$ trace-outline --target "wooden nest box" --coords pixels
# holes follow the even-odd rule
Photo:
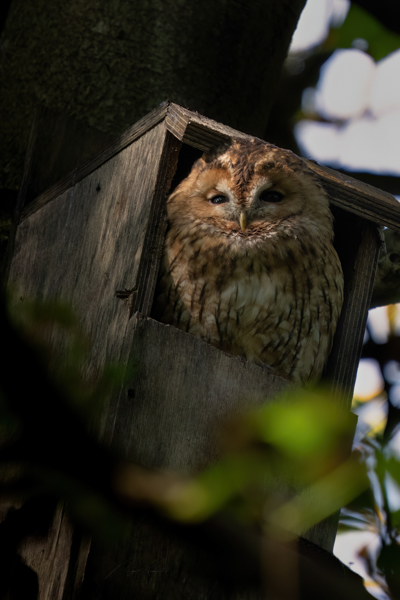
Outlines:
[[[150,319],[153,298],[166,229],[165,201],[171,188],[187,175],[193,162],[205,151],[231,137],[246,135],[171,103],[164,104],[133,126],[112,144],[22,207],[9,272],[9,283],[18,301],[28,298],[49,300],[58,298],[71,303],[94,344],[87,370],[95,376],[105,362],[116,361],[126,366],[136,365],[137,371],[115,394],[101,420],[100,437],[124,457],[150,467],[174,469],[181,473],[192,473],[215,458],[213,435],[226,415],[249,404],[266,402],[290,384],[284,378],[274,376],[257,366],[228,355],[188,334]],[[400,231],[400,207],[391,195],[310,161],[309,166],[318,176],[330,199],[335,219],[335,245],[343,266],[345,282],[345,299],[326,373],[333,393],[346,407],[350,405],[381,241],[379,227],[383,225]],[[91,550],[87,559],[93,573],[117,570],[104,582],[100,575],[97,589],[106,584],[111,591],[124,569],[115,569],[137,551],[132,547],[111,552],[100,560],[97,550]],[[326,524],[315,528],[310,538],[326,548],[332,549],[336,526]],[[140,576],[154,589],[162,585],[163,572],[161,568]],[[132,577],[118,584],[118,598],[128,598]],[[59,567],[59,581],[66,581],[68,561]]]

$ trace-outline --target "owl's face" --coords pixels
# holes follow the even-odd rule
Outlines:
[[[325,238],[330,241],[332,237],[332,217],[327,196],[304,161],[293,154],[257,140],[236,142],[228,148],[220,149],[196,162],[188,178],[181,183],[168,201],[169,219],[189,233],[195,231],[216,237],[229,238],[230,243],[247,245],[274,237],[296,237],[300,231],[303,236],[305,230],[311,235],[321,235],[321,228]]]

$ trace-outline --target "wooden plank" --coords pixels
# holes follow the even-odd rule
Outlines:
[[[181,474],[191,474],[217,458],[215,439],[221,424],[227,416],[251,406],[267,402],[279,392],[294,387],[288,380],[272,375],[269,370],[227,354],[195,337],[169,325],[165,325],[136,313],[132,319],[131,325],[134,329],[129,363],[135,370],[133,378],[125,384],[122,402],[118,404],[118,412],[112,438],[112,447],[123,456],[148,467],[173,469]]]
[[[137,311],[150,316],[155,288],[157,281],[160,261],[163,251],[166,226],[166,217],[165,204],[167,195],[170,189],[173,176],[176,170],[180,150],[182,143],[166,130],[164,144],[159,163],[152,201],[149,204],[149,210],[146,220],[145,236],[142,253],[134,289],[135,294],[131,303],[130,301],[131,313]]]
[[[117,138],[114,143],[108,146],[80,166],[74,169],[59,181],[37,197],[35,201],[24,209],[21,219],[24,219],[47,203],[56,198],[78,183],[84,178],[136,140],[149,131],[163,120],[167,111],[168,103],[162,103],[161,105],[143,118]]]
[[[164,199],[172,172],[168,178],[164,170],[162,183],[158,178],[159,168],[163,156],[168,155],[170,135],[161,123],[131,145],[58,197],[22,221],[18,229],[15,251],[10,274],[10,283],[18,298],[28,297],[47,299],[60,298],[71,303],[81,318],[85,329],[93,335],[97,364],[104,364],[105,360],[118,358],[121,319],[127,319],[129,314],[125,306],[114,296],[118,289],[136,289],[137,303],[142,309],[148,291],[142,285],[143,276],[156,262],[156,255],[160,253],[162,240],[157,240]],[[107,339],[103,338],[105,330],[108,334]]]
[[[316,524],[302,536],[328,551],[333,552],[334,545],[337,534],[337,530],[340,516],[340,509],[337,512],[332,514],[322,521]],[[352,450],[352,446],[357,425],[358,419],[356,415],[349,411],[349,417],[352,427],[353,435],[347,439],[347,456],[350,456]],[[338,399],[343,401],[343,394]],[[310,498],[310,502],[312,502],[313,498]],[[334,389],[332,393],[336,393]],[[351,397],[350,399],[350,405],[351,403]]]
[[[109,415],[111,447],[122,457],[149,467],[170,469],[183,475],[194,474],[219,456],[218,431],[222,423],[229,415],[272,399],[277,393],[292,389],[293,384],[283,378],[274,376],[260,367],[231,356],[178,329],[135,314],[130,323],[133,335],[129,363],[133,373]],[[83,598],[94,600],[116,597],[120,600],[132,598],[158,598],[169,597],[169,588],[174,587],[173,598],[220,600],[223,596],[219,584],[199,576],[207,563],[201,555],[189,545],[157,530],[151,522],[140,519],[134,521],[125,543],[104,547],[93,541],[88,560]]]
[[[171,103],[166,116],[166,127],[181,141],[199,149],[203,151],[207,151],[212,147],[224,143],[232,137],[238,137],[248,139],[254,139],[253,137],[242,133],[239,131],[207,118],[195,112],[185,109],[177,104]]]
[[[88,548],[88,539],[71,521],[62,502],[58,503],[50,496],[31,497],[20,500],[14,495],[7,500],[7,495],[3,496],[0,509],[2,555],[7,556],[6,564],[3,564],[2,587],[7,598],[37,598],[41,600],[59,600],[75,598],[74,594],[81,586],[84,574],[82,562],[86,563]],[[9,464],[8,475],[15,472],[15,464]],[[74,560],[70,561],[71,547],[74,554]],[[5,475],[3,463],[1,476]],[[66,595],[66,588],[70,593]]]
[[[205,150],[216,144],[226,140],[229,135],[237,135],[246,136],[239,132],[181,107],[166,101],[127,130],[112,143],[85,162],[74,169],[38,196],[35,201],[24,209],[20,218],[24,219],[31,214],[69,189],[133,142],[170,115],[168,128],[177,139],[200,149]],[[185,132],[189,123],[188,131]]]
[[[157,322],[136,313],[130,322],[132,351],[128,362],[133,374],[126,382],[120,395],[109,414],[107,438],[113,450],[121,456],[148,467],[172,470],[184,476],[196,473],[219,457],[218,433],[223,421],[231,415],[274,399],[279,393],[289,401],[293,384],[258,366],[227,354],[180,330]],[[83,598],[98,600],[116,596],[121,600],[137,597],[165,597],[170,586],[174,587],[174,597],[194,599],[201,597],[217,600],[224,596],[220,585],[200,576],[206,566],[206,561],[199,551],[159,530],[148,519],[134,519],[126,543],[105,547],[93,541],[88,561]],[[307,538],[327,549],[331,549],[336,531],[337,521],[333,518],[325,521],[305,534]]]
[[[344,408],[350,409],[358,365],[361,354],[366,321],[371,299],[375,274],[381,242],[380,241],[377,226],[364,220],[358,220],[350,234],[353,239],[344,239],[342,249],[339,253],[343,266],[345,281],[345,299],[334,340],[333,348],[329,358],[326,376],[330,381],[333,394]],[[355,254],[351,247],[354,242],[358,246]],[[345,252],[349,254],[350,260],[345,258]]]
[[[39,600],[63,600],[67,586],[73,589],[82,585],[83,577],[82,569],[78,575],[80,582],[69,581],[70,571],[70,549],[73,544],[74,537],[77,532],[67,513],[62,502],[57,507],[48,532],[46,536],[31,536],[22,541],[19,549],[20,555],[24,562],[37,576],[39,591],[38,596]],[[72,593],[69,598],[73,598]]]
[[[23,220],[18,227],[15,250],[11,265],[9,281],[17,302],[30,298],[44,300],[61,299],[72,304],[93,344],[88,363],[83,367],[89,379],[96,376],[106,362],[114,361],[127,365],[132,343],[132,329],[129,308],[116,297],[116,289],[136,289],[135,304],[150,311],[163,241],[165,195],[168,191],[175,168],[180,142],[167,131],[162,122],[152,129],[70,189]],[[59,516],[58,527],[54,526],[46,540],[29,539],[24,550],[25,563],[39,576],[39,584],[46,587],[39,598],[65,598],[62,594],[78,588],[83,577],[88,549],[84,540],[75,539],[70,530],[60,523],[64,518]],[[110,425],[109,413],[105,410],[100,419],[99,432],[100,437]],[[39,545],[42,559],[40,564],[35,563]],[[59,597],[52,586],[59,584]],[[63,342],[58,339],[52,341],[60,347]]]
[[[308,161],[308,165],[318,176],[332,203],[337,206],[373,222],[387,227],[400,232],[400,203],[389,193],[329,168],[320,165],[313,161]]]

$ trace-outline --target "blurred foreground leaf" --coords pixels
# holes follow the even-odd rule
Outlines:
[[[150,470],[121,460],[90,435],[87,420],[77,411],[69,389],[58,385],[27,342],[16,330],[0,305],[0,324],[7,351],[0,386],[6,408],[20,422],[21,436],[2,447],[2,467],[11,465],[13,472],[6,482],[7,491],[15,491],[26,515],[23,528],[17,532],[23,540],[32,530],[24,525],[34,523],[38,508],[43,507],[43,497],[50,496],[52,507],[59,500],[66,501],[68,510],[88,529],[107,544],[122,543],[134,520],[149,519],[164,535],[166,531],[205,550],[213,571],[203,576],[225,578],[227,588],[242,586],[263,593],[266,579],[275,591],[274,580],[282,590],[288,578],[293,581],[300,598],[321,598],[320,590],[328,587],[325,599],[362,600],[367,597],[359,580],[343,577],[343,566],[328,553],[328,565],[314,560],[313,545],[262,534],[259,526],[263,527],[272,513],[292,500],[298,482],[306,481],[308,485],[337,478],[337,473],[351,471],[353,464],[342,460],[350,446],[348,436],[352,428],[345,419],[343,425],[330,404],[325,416],[319,402],[328,401],[324,392],[313,396],[310,407],[304,394],[298,397],[306,410],[306,419],[302,419],[294,397],[283,412],[279,409],[262,407],[234,420],[225,431],[225,453],[219,463],[189,480],[173,475]],[[199,518],[208,514],[214,517],[199,524],[184,524],[171,520],[168,515]],[[286,417],[290,434],[283,443],[277,443],[273,420],[283,430]],[[11,546],[7,538],[3,546],[5,556],[12,554],[18,560],[19,545]],[[51,524],[52,514],[48,509],[41,530],[45,534]],[[313,449],[322,448],[317,469],[312,464]],[[267,544],[276,560],[266,561],[264,550]],[[309,426],[309,419],[318,429],[320,423],[326,435],[322,436]],[[251,524],[242,524],[230,517],[232,513]],[[282,493],[281,484],[288,485],[289,496]],[[339,437],[329,433],[329,421]],[[303,579],[299,588],[296,575],[298,571]],[[299,438],[295,444],[292,438],[297,430]],[[31,499],[36,506],[26,510]],[[25,377],[14,377],[22,369]],[[283,598],[288,596],[274,593],[274,597]]]
[[[70,513],[82,524],[107,541],[120,538],[124,530],[124,521],[111,500],[109,492],[114,460],[111,454],[99,444],[93,435],[95,421],[113,391],[121,387],[124,379],[124,370],[119,365],[107,364],[101,369],[90,369],[93,348],[71,307],[62,302],[23,301],[10,301],[7,315],[4,300],[0,305],[1,332],[7,352],[3,360],[3,369],[0,381],[0,429],[1,437],[0,456],[2,496],[16,501],[18,505],[24,500],[48,494],[67,501]]]
[[[224,508],[234,512],[241,519],[250,519],[264,527],[272,526],[289,530],[298,535],[336,511],[362,493],[369,485],[365,467],[360,462],[358,455],[349,456],[355,421],[347,413],[343,413],[330,399],[325,389],[311,391],[298,390],[292,393],[290,400],[277,398],[274,402],[254,409],[230,422],[226,428],[224,437],[226,453],[221,460],[190,480],[171,489],[163,504],[169,515],[180,520],[197,522],[205,519]]]
[[[96,416],[103,407],[104,402],[114,387],[122,384],[124,377],[124,369],[121,365],[106,363],[101,370],[94,368],[92,359],[93,347],[90,338],[84,331],[72,307],[68,304],[60,300],[48,301],[35,301],[27,299],[19,302],[10,295],[8,305],[10,317],[26,341],[33,347],[46,368],[55,385],[64,391],[65,396],[84,417],[89,418]]]

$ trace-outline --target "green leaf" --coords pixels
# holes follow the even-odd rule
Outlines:
[[[374,515],[376,508],[376,504],[373,493],[373,491],[370,486],[369,488],[359,495],[346,505],[346,509],[353,513],[357,513],[361,515]]]
[[[170,496],[168,505],[166,509],[170,516],[179,520],[196,522],[206,519],[222,508],[251,483],[263,479],[265,483],[268,479],[267,466],[262,456],[250,452],[223,457],[219,462],[205,470],[192,480],[176,488],[176,492]]]
[[[383,58],[400,47],[400,36],[390,31],[386,28],[368,12],[353,3],[343,24],[337,31],[334,41],[336,48],[350,48],[355,39],[361,38],[367,41],[369,45],[368,49],[368,53],[377,61]]]
[[[353,456],[336,469],[303,490],[288,502],[282,505],[269,515],[269,521],[275,525],[296,533],[300,534],[322,520],[335,512],[369,487],[369,481],[366,475],[365,467],[358,462],[356,458]]]
[[[393,527],[397,528],[395,529],[400,529],[400,510],[396,510],[398,511],[391,512],[391,520]]]
[[[400,484],[400,464],[398,460],[397,460],[393,457],[392,457],[387,460],[386,465],[387,470],[396,482]]]
[[[339,438],[351,433],[352,425],[347,414],[339,410],[337,406],[329,400],[328,393],[322,389],[314,392],[299,390],[294,392],[290,402],[276,402],[262,406],[249,415],[255,430],[263,441],[273,445],[291,457],[315,457],[315,452],[328,452],[332,451]]]

